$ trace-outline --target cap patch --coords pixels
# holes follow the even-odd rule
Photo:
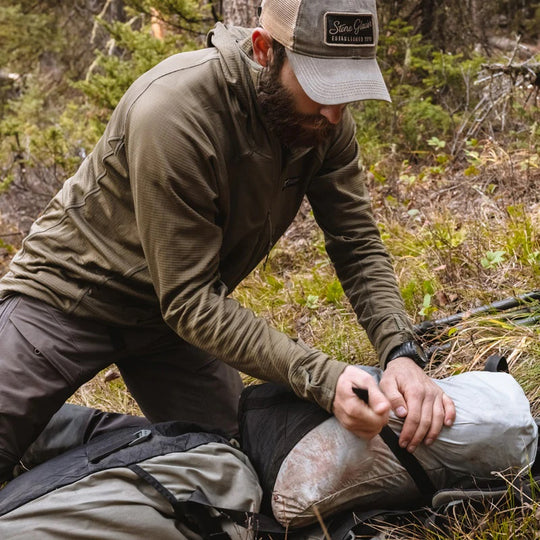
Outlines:
[[[331,46],[375,46],[375,41],[373,14],[360,13],[338,13],[328,12],[324,14],[325,26],[325,44]]]

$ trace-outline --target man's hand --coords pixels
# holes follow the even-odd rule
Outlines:
[[[358,436],[368,440],[376,436],[387,423],[391,406],[389,401],[380,390],[374,378],[365,371],[349,365],[343,372],[337,381],[336,392],[333,404],[333,412],[337,419],[344,427]],[[367,389],[369,396],[369,404],[364,403],[353,391],[352,387]]]
[[[439,434],[443,426],[451,426],[455,419],[455,407],[453,401],[424,372],[412,359],[405,357],[400,357],[389,362],[380,383],[380,389],[391,403],[392,409],[398,417],[405,419],[399,440],[401,447],[405,448],[412,453],[422,441],[427,445],[432,444]]]

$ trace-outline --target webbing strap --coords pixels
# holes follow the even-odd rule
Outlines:
[[[431,501],[433,496],[437,490],[433,484],[425,471],[414,455],[399,446],[399,438],[387,424],[382,429],[379,435],[411,477],[422,496],[423,502],[425,504],[431,505]],[[367,389],[361,388],[353,387],[353,392],[363,401],[367,404],[369,397]]]
[[[392,430],[389,426],[384,426],[379,435],[383,440],[411,477],[421,494],[424,503],[431,505],[431,501],[433,496],[437,490],[433,484],[425,471],[414,455],[399,446],[399,438]]]
[[[270,517],[258,513],[238,510],[216,506],[209,501],[202,491],[197,490],[192,493],[189,499],[181,502],[157,479],[138,465],[130,465],[129,468],[150,485],[170,503],[179,519],[185,520],[186,524],[197,527],[198,531],[206,540],[230,540],[229,535],[222,530],[220,517],[211,516],[209,509],[216,510],[220,515],[245,528],[258,533],[281,535],[286,534],[286,529]]]
[[[215,509],[235,523],[256,533],[260,533],[279,535],[287,534],[287,530],[274,519],[266,515],[259,513],[220,507],[211,504],[206,497],[200,490],[196,490],[191,496],[188,502],[190,503],[197,504]]]
[[[210,514],[207,508],[202,507],[200,504],[188,501],[181,501],[176,498],[172,492],[168,489],[152,475],[138,465],[134,464],[128,467],[152,487],[170,503],[176,516],[202,536],[206,540],[231,540],[229,535],[222,529],[219,518]]]

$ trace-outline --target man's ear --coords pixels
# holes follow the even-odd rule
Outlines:
[[[271,62],[273,51],[272,52],[273,39],[269,32],[262,28],[255,28],[252,33],[253,59],[262,66],[265,67]]]

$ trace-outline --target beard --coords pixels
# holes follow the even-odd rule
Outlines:
[[[279,71],[272,65],[263,68],[257,91],[258,102],[262,110],[265,119],[270,129],[278,138],[282,144],[290,149],[315,147],[329,140],[337,129],[337,125],[332,124],[323,115],[311,115],[300,113],[296,110],[292,93],[284,87],[279,79]]]

